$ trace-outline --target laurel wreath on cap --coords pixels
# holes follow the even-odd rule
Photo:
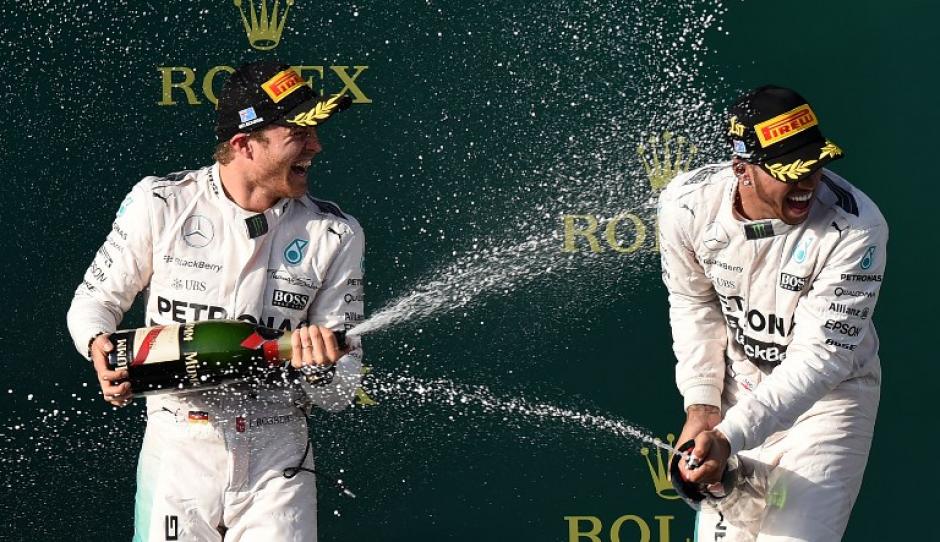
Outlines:
[[[810,172],[809,166],[814,164],[819,160],[806,160],[798,159],[793,162],[786,164],[777,163],[765,166],[772,175],[781,181],[794,180],[798,180],[799,176]]]
[[[315,126],[329,118],[335,111],[339,107],[342,94],[337,94],[325,101],[318,102],[314,108],[304,113],[301,113],[290,119],[286,122],[302,126]]]
[[[828,156],[833,158],[843,154],[842,149],[835,144],[828,140],[826,140],[825,145],[821,148],[820,153],[819,159],[822,159]]]

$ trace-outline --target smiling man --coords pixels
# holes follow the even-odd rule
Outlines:
[[[822,166],[844,155],[841,149],[822,135],[815,111],[797,92],[784,88],[765,85],[746,94],[732,104],[727,133],[733,152],[732,162],[706,166],[675,178],[661,196],[659,217],[663,278],[668,290],[676,366],[676,379],[687,415],[679,443],[694,439],[692,455],[703,463],[695,469],[679,461],[682,482],[716,490],[731,456],[738,465],[738,485],[723,499],[705,499],[697,523],[698,541],[792,540],[839,541],[860,488],[870,446],[879,399],[881,372],[873,314],[885,268],[888,228],[876,205],[858,189]]]
[[[106,356],[114,347],[108,339],[139,292],[146,292],[145,309],[149,326],[219,318],[236,318],[294,332],[292,364],[305,375],[290,386],[249,383],[177,395],[147,397],[147,428],[138,465],[134,541],[307,541],[316,540],[316,492],[306,419],[311,404],[335,411],[349,405],[359,384],[362,352],[358,339],[342,349],[334,333],[363,318],[363,233],[357,221],[332,204],[307,195],[307,173],[313,159],[322,149],[315,129],[351,102],[347,96],[322,99],[288,65],[265,61],[243,65],[232,74],[221,92],[217,111],[215,165],[141,180],[124,200],[108,236],[76,292],[67,320],[78,351],[92,359],[104,397],[111,405],[124,406],[132,399],[125,371],[108,371]]]

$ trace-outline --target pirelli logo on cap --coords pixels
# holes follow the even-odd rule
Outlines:
[[[266,82],[262,84],[262,87],[269,97],[276,103],[278,103],[290,94],[305,84],[300,75],[292,69],[288,69],[280,72]]]
[[[804,104],[782,114],[755,125],[755,130],[761,146],[765,148],[786,139],[818,124],[816,116],[808,104]]]

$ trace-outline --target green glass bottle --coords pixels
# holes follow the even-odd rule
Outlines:
[[[233,382],[248,380],[273,380],[287,372],[294,372],[289,363],[292,355],[291,333],[264,327],[238,320],[207,320],[196,322],[118,331],[109,336],[114,348],[107,358],[112,370],[127,369],[132,391],[136,395],[151,395],[163,393],[174,393],[209,388]],[[345,342],[340,334],[341,346]]]

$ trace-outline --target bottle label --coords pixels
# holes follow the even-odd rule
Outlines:
[[[264,372],[284,364],[279,355],[279,338],[283,339],[283,331],[259,328],[243,322],[190,322],[114,332],[110,337],[115,348],[108,356],[108,363],[114,369],[128,369],[128,378],[135,393],[149,394],[166,393],[218,385],[228,381],[262,377]],[[290,351],[288,342],[286,352]]]
[[[180,359],[180,327],[178,323],[173,325],[150,327],[136,330],[131,333],[121,333],[115,340],[115,348],[117,352],[117,368],[123,368],[151,363],[158,363]]]

